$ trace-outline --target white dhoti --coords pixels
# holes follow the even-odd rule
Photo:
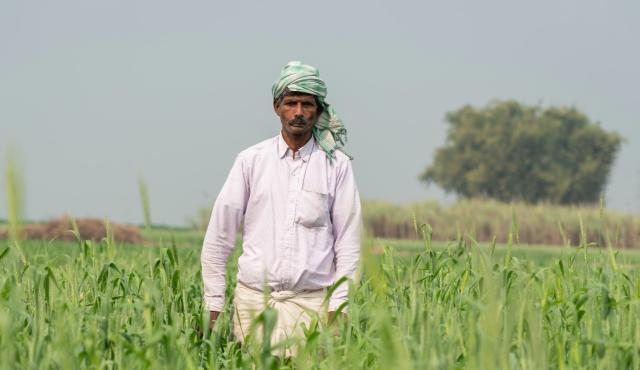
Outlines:
[[[267,307],[273,308],[277,313],[277,321],[271,336],[271,342],[272,346],[285,341],[298,340],[304,338],[304,333],[302,329],[302,323],[308,328],[315,315],[323,323],[326,318],[326,311],[324,304],[326,289],[299,292],[291,291],[269,292],[267,293],[248,287],[238,281],[233,301],[233,332],[237,341],[244,343],[246,336],[250,334],[252,321]],[[286,348],[278,348],[273,351],[273,354],[288,357],[296,354],[296,346]],[[262,341],[262,327],[255,329],[252,334],[256,340]]]

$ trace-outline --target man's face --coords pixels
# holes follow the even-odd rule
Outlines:
[[[293,95],[291,96],[285,96],[283,100],[279,103],[274,104],[274,109],[276,113],[280,118],[282,125],[284,131],[291,135],[305,135],[310,132],[318,117],[318,108],[314,96],[310,95]]]

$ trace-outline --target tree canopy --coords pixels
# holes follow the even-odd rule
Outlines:
[[[446,190],[467,198],[486,197],[503,201],[546,202],[562,204],[591,203],[597,202],[607,183],[610,171],[623,140],[617,133],[607,132],[581,112],[571,107],[548,107],[529,106],[513,101],[495,101],[480,109],[468,105],[446,115],[446,121],[449,127],[445,146],[437,149],[434,161],[420,176],[421,180],[439,185]]]

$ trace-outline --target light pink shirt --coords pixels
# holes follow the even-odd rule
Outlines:
[[[331,163],[313,138],[292,157],[292,153],[280,134],[242,151],[238,156],[214,205],[209,225],[205,237],[201,257],[205,306],[208,311],[222,311],[224,301],[226,262],[235,244],[236,235],[244,215],[243,238],[243,251],[238,262],[238,281],[250,287],[261,290],[266,286],[276,291],[287,290],[315,290],[330,286],[343,275],[353,279],[359,262],[361,223],[360,201],[350,159],[340,151],[336,151],[336,158]],[[348,285],[342,283],[329,300],[329,311],[335,310],[347,299]]]

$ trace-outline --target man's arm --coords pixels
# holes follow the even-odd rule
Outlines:
[[[340,166],[336,184],[335,197],[332,206],[332,216],[336,270],[336,281],[344,276],[353,280],[359,263],[360,253],[361,219],[361,208],[359,195],[355,181],[351,161],[344,161]],[[336,311],[340,305],[347,301],[348,293],[348,284],[344,281],[334,292],[330,300],[328,310],[330,314]],[[347,312],[345,307],[342,312]]]
[[[249,193],[249,188],[241,154],[236,159],[234,164],[221,191],[216,200],[213,208],[210,221],[206,232],[201,254],[202,275],[204,286],[204,297],[205,309],[210,311],[211,324],[217,319],[218,315],[223,309],[224,301],[226,266],[228,257],[235,245],[236,235],[242,220],[245,211]]]

